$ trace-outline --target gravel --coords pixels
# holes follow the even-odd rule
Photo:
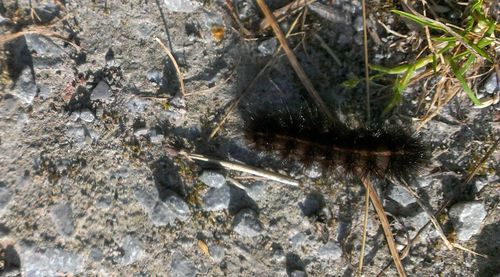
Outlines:
[[[400,205],[405,208],[414,203],[416,203],[416,201],[412,195],[406,191],[403,187],[396,185],[392,185],[387,196],[396,202]]]
[[[172,254],[172,261],[170,265],[170,276],[175,277],[187,277],[196,276],[198,272],[193,262],[181,254],[177,252],[176,252]]]
[[[342,255],[342,250],[338,242],[336,242],[331,241],[320,247],[318,253],[319,257],[320,257],[324,259],[330,259],[334,260],[339,259]]]
[[[261,223],[258,219],[255,211],[248,209],[244,209],[237,214],[234,219],[233,226],[233,230],[238,234],[244,237],[253,237],[257,236],[261,233],[262,229]]]
[[[203,198],[203,205],[204,205],[203,209],[207,211],[217,211],[229,209],[228,208],[230,201],[230,187],[227,185],[222,185],[221,187],[215,188],[210,189],[207,193]]]
[[[214,171],[203,171],[201,175],[199,176],[199,180],[206,185],[210,187],[217,188],[219,188],[225,184],[226,182],[225,176],[222,173]]]

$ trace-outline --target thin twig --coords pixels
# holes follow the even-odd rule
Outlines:
[[[291,65],[294,70],[298,76],[304,86],[313,100],[322,112],[326,115],[328,119],[333,121],[334,117],[329,111],[328,109],[317,92],[298,61],[293,51],[289,46],[287,41],[276,20],[266,3],[262,0],[257,0],[257,4],[258,4],[261,10],[270,23],[273,30]]]
[[[169,58],[172,62],[176,71],[181,88],[181,96],[185,97],[184,96],[186,95],[185,90],[185,88],[182,74],[178,65],[174,57],[171,52],[163,43],[159,38],[155,37],[155,39],[160,45]]]
[[[407,276],[404,268],[402,264],[394,241],[394,237],[390,229],[389,222],[385,214],[385,212],[379,198],[370,181],[369,181],[365,176],[361,177],[362,182],[370,197],[372,203],[376,211],[383,229],[388,246],[395,265],[399,275],[401,277]]]
[[[222,160],[216,158],[204,156],[197,154],[187,154],[187,157],[194,160],[197,160],[206,162],[216,164],[225,168],[238,171],[247,173],[262,177],[289,185],[296,187],[300,185],[300,182],[296,180],[281,174],[268,171],[256,167],[245,165],[240,163],[236,163]]]

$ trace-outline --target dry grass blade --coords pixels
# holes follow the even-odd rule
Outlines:
[[[273,12],[274,17],[279,21],[283,20],[288,15],[294,12],[295,11],[300,9],[316,1],[317,0],[296,0],[278,9]],[[261,21],[260,26],[260,31],[264,31],[270,27],[271,27],[271,23],[269,19],[266,17]]]
[[[79,52],[81,48],[77,45],[63,37],[63,36],[52,31],[47,27],[35,27],[33,28],[29,28],[25,30],[13,33],[5,34],[0,36],[0,45],[1,45],[22,36],[29,34],[34,34],[41,35],[47,37],[54,37],[62,40],[67,43],[73,47]]]
[[[174,57],[171,52],[164,44],[159,38],[155,37],[155,39],[160,45],[169,58],[172,62],[175,68],[178,78],[181,88],[181,95],[184,97],[186,95],[185,90],[185,88],[182,74],[178,65]]]
[[[369,191],[370,187],[368,185],[365,197],[364,217],[363,220],[363,234],[362,238],[361,251],[359,261],[358,272],[358,276],[362,276],[364,259],[366,242],[367,235],[368,213],[369,215],[369,201],[370,203]]]
[[[333,120],[334,118],[314,88],[311,82],[300,65],[295,55],[292,50],[289,46],[287,41],[277,22],[266,3],[262,0],[257,0],[257,3],[267,19],[270,23],[273,30],[290,63],[304,86],[310,95],[313,100],[322,112],[326,115],[328,119]]]
[[[371,117],[370,98],[370,79],[369,72],[368,51],[368,33],[366,19],[366,0],[362,0],[362,7],[363,29],[363,39],[364,57],[365,75],[366,97],[366,106],[367,122],[370,122]]]
[[[285,184],[293,186],[299,186],[300,182],[296,180],[280,174],[268,171],[263,170],[259,168],[242,164],[241,163],[237,163],[226,161],[211,157],[208,157],[196,154],[187,154],[187,157],[194,160],[197,160],[206,162],[216,164],[225,168],[238,171],[247,173],[262,177]]]
[[[390,252],[397,270],[400,277],[407,276],[405,270],[403,266],[397,250],[392,232],[391,233],[389,222],[385,214],[385,212],[379,198],[370,181],[366,177],[362,177],[361,179],[364,186],[376,211],[378,216],[386,238]]]

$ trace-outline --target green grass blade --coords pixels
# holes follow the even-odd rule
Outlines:
[[[467,83],[467,82],[462,74],[460,74],[460,71],[455,63],[452,58],[448,57],[446,57],[446,61],[449,63],[452,70],[455,76],[455,77],[460,83],[462,87],[468,96],[475,105],[482,105],[481,101],[476,97],[474,92],[471,89]]]

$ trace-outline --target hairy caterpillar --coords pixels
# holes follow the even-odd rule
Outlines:
[[[263,113],[252,116],[246,123],[246,137],[257,149],[269,152],[279,152],[283,158],[300,161],[307,165],[313,162],[318,162],[327,170],[338,166],[342,167],[348,176],[369,176],[379,178],[386,178],[403,179],[417,172],[425,162],[426,158],[425,147],[416,136],[403,127],[359,128],[350,129],[341,124],[330,124],[317,113],[311,113],[307,115],[273,112],[275,113]]]

